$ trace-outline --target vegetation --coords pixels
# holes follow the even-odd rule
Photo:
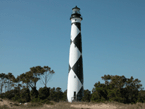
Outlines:
[[[0,98],[6,98],[10,100],[16,101],[20,103],[30,102],[35,103],[43,103],[50,104],[50,101],[60,102],[61,101],[67,101],[67,91],[66,89],[63,93],[60,87],[54,88],[47,87],[47,84],[50,79],[55,72],[49,67],[48,66],[40,67],[42,66],[37,66],[35,67],[30,68],[30,71],[23,73],[15,78],[12,74],[13,73],[4,74],[6,73],[0,73]],[[104,101],[110,102],[112,101],[127,104],[136,104],[137,102],[144,103],[145,103],[145,90],[143,90],[141,83],[140,85],[141,80],[135,79],[131,76],[131,78],[126,78],[125,76],[121,76],[115,75],[116,76],[109,75],[105,75],[101,77],[105,82],[106,83],[102,83],[98,82],[94,84],[94,88],[90,92],[88,89],[84,90],[84,95],[82,99],[82,101],[87,102],[106,102]],[[41,80],[41,81],[44,86],[44,87],[39,88],[39,90],[37,90],[37,85],[36,85],[39,80]],[[5,93],[3,93],[3,89],[5,89]]]
[[[133,104],[139,102],[143,102],[141,103],[145,102],[145,92],[142,88],[140,83],[141,81],[137,79],[133,80],[135,79],[133,77],[129,78],[125,78],[124,76],[120,76],[114,75],[116,76],[107,75],[105,75],[101,77],[104,81],[105,79],[105,84],[101,84],[100,82],[96,83],[95,84],[93,90],[92,89],[92,94],[91,101],[95,102],[110,101],[115,101],[126,104],[132,103]],[[141,89],[140,91],[138,90]],[[110,79],[110,83],[109,81]]]

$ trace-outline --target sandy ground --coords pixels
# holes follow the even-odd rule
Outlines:
[[[69,103],[63,102],[65,103],[61,102],[59,103],[54,104],[56,105],[49,105],[45,104],[40,108],[41,107],[37,108],[39,107],[31,108],[26,108],[29,109],[38,109],[36,108],[41,109],[83,109],[81,108],[86,109],[119,109],[123,108],[121,109],[126,109],[122,107],[120,108],[119,107],[119,106],[111,104],[107,104],[103,103],[99,104],[88,104],[82,103],[84,104],[78,103]],[[24,104],[22,104],[19,106],[14,106],[14,104],[13,106],[14,102],[10,102],[12,101],[2,99],[2,102],[0,98],[0,106],[6,105],[10,108],[12,108],[19,109],[20,107],[21,106],[22,105],[23,105],[24,109],[26,106]]]
[[[78,109],[83,109],[81,108],[86,109],[125,109],[126,107],[127,106],[120,103],[77,103],[75,104],[71,104],[70,107],[74,107]]]
[[[96,109],[116,109],[118,107],[111,105],[107,104],[103,104],[99,105],[98,104],[92,105],[88,106],[90,105],[83,105],[79,104],[81,105],[71,105],[71,107],[79,108],[83,108]]]
[[[0,106],[4,106],[5,105],[9,107],[10,109],[11,107],[10,102],[9,102],[6,100],[4,100],[0,98]]]

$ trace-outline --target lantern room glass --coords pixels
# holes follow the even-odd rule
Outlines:
[[[80,14],[80,10],[78,9],[73,9],[72,12],[72,14]]]

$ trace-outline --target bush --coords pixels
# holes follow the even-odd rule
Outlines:
[[[37,92],[36,87],[33,87],[30,93],[31,99],[39,98],[38,97],[38,90]]]
[[[5,98],[5,93],[1,93],[0,95],[0,99],[1,97],[2,99]]]
[[[30,101],[30,90],[27,88],[23,88],[21,91],[20,98],[23,100],[21,101],[28,102]]]
[[[12,98],[12,100],[17,101],[18,101],[19,98],[20,100],[20,96],[21,95],[17,94]]]
[[[137,102],[145,103],[145,90],[141,90],[138,95],[138,98]]]
[[[63,99],[63,101],[67,101],[67,91],[66,89],[63,93],[62,101]]]
[[[12,99],[15,95],[14,91],[12,89],[11,91],[7,91],[5,94],[5,98]]]
[[[40,102],[40,98],[35,98],[31,99],[31,101],[32,103],[37,102],[37,103]]]
[[[50,88],[44,87],[45,88],[40,88],[38,92],[39,92],[39,93],[38,97],[43,100],[47,98],[50,94],[50,92],[49,94]]]
[[[60,87],[58,87],[57,86],[55,95],[56,97],[56,101],[58,102],[63,99],[63,93]]]
[[[47,99],[43,99],[45,100],[41,100],[41,103],[51,104],[51,102]]]
[[[84,90],[84,95],[82,99],[82,101],[90,102],[91,96],[91,92],[87,89],[88,90]]]
[[[50,94],[48,98],[48,99],[53,101],[57,101],[56,92],[55,88],[53,87],[54,88],[50,89]]]

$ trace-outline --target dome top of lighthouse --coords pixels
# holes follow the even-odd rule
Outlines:
[[[79,9],[80,10],[80,8],[78,8],[77,6],[73,8],[72,7],[72,11],[74,9]]]
[[[80,18],[82,21],[82,18],[80,12],[80,7],[79,9],[76,5],[76,7],[72,8],[72,13],[70,19],[75,18]]]

